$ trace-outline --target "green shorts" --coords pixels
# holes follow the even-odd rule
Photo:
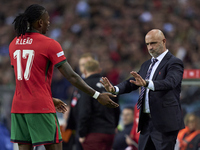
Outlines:
[[[49,144],[60,143],[62,140],[59,123],[57,117],[56,113],[34,114],[22,114],[12,113],[11,116],[11,142],[15,143],[24,144],[32,144],[33,146],[44,145]]]

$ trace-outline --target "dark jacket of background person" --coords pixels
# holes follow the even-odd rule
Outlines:
[[[79,112],[79,100],[81,95],[80,94],[80,90],[77,88],[75,86],[71,97],[71,107],[68,120],[67,121],[67,129],[73,130],[75,134],[76,135],[71,135],[74,136],[75,140],[73,144],[75,145],[76,149],[77,150],[83,150],[83,149],[79,141],[78,128]],[[85,77],[83,70],[84,70],[84,64],[90,60],[94,59],[93,58],[93,55],[90,53],[84,53],[79,59],[79,68],[78,72],[80,73],[82,78],[84,79]]]
[[[115,115],[116,111],[119,115],[119,108],[115,109],[111,108],[108,108],[104,106],[103,107],[100,105],[98,103],[94,98],[90,97],[85,94],[81,92],[81,96],[79,100],[79,120],[78,125],[79,133],[80,137],[85,137],[87,134],[92,133],[98,133],[113,134],[115,133],[115,129],[117,125],[118,119],[118,117],[115,117],[116,113]],[[99,83],[101,76],[100,74],[94,74],[85,79],[85,82],[91,86],[91,87],[100,92],[105,92],[104,88],[100,82]]]
[[[80,93],[80,89],[79,91],[77,88],[74,88],[74,89],[71,100],[71,106],[68,122],[67,129],[70,129],[74,131],[73,133],[76,133],[71,136],[74,136],[74,141],[73,145],[74,144],[76,148],[76,150],[83,150],[83,149],[79,141],[78,127],[79,117],[79,107],[80,103],[79,105],[80,95],[81,97]]]
[[[71,107],[69,116],[67,128],[70,129],[75,130],[78,128],[78,124],[77,126],[79,118],[79,116],[78,118],[79,112],[78,108],[80,96],[80,91],[76,88],[74,88],[73,93],[71,99],[72,99],[71,102]]]
[[[67,122],[68,126],[67,127],[68,129],[77,130],[78,126],[78,121],[79,119],[78,114],[79,116],[79,111],[78,106],[79,108],[79,100],[81,95],[80,94],[80,90],[77,88],[75,86],[71,97],[71,106],[69,118]],[[93,59],[94,59],[92,54],[90,53],[84,53],[79,59],[79,64],[78,62],[79,66],[77,72],[79,72],[79,73],[84,80],[85,76],[83,69],[84,71],[84,64]]]
[[[115,136],[113,144],[113,150],[123,150],[128,146],[125,140],[126,136],[125,138],[125,135],[129,135],[133,126],[133,123],[129,123],[131,124],[125,125],[123,130],[118,132]]]

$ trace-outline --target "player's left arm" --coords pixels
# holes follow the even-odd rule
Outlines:
[[[102,104],[103,105],[107,105],[105,106],[114,108],[119,106],[119,105],[111,100],[110,97],[116,97],[116,96],[110,93],[100,93],[97,91],[96,91],[84,82],[80,76],[74,71],[66,60],[66,58],[64,55],[64,53],[59,43],[54,40],[52,40],[52,41],[49,45],[49,50],[48,48],[47,54],[49,59],[59,70],[68,81],[73,85],[82,91],[93,97],[98,100],[98,102]]]
[[[84,92],[89,95],[94,97],[98,92],[97,92],[91,87],[86,83],[83,80],[78,74],[74,71],[73,70],[67,61],[61,65],[57,67],[59,70],[63,75],[69,82],[80,90]],[[100,104],[105,105],[108,107],[114,108],[120,106],[109,98],[112,97],[116,97],[116,96],[110,93],[100,93],[96,96],[95,100],[96,98]]]

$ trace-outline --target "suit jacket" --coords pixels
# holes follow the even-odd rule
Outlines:
[[[155,90],[154,91],[150,90],[149,93],[149,104],[152,122],[156,129],[161,132],[168,132],[178,130],[184,128],[184,124],[182,114],[180,102],[181,83],[182,81],[183,71],[184,69],[182,61],[174,56],[169,52],[168,52],[162,60],[156,70],[153,76],[152,81],[153,81]],[[135,80],[134,78],[131,78],[117,85],[119,88],[119,94],[127,93],[132,91],[138,89],[138,86],[129,82],[130,79]],[[144,62],[141,67],[138,73],[139,73],[142,78],[145,79],[148,70],[151,63],[151,60],[147,60],[149,61]],[[145,122],[145,120],[143,110],[143,105],[140,110],[139,122],[138,131],[141,131]],[[143,103],[145,98],[144,96]]]

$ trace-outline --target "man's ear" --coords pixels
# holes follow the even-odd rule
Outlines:
[[[163,43],[166,44],[166,39],[163,39]]]
[[[39,27],[42,27],[43,25],[43,20],[41,19],[39,19],[38,22]]]

